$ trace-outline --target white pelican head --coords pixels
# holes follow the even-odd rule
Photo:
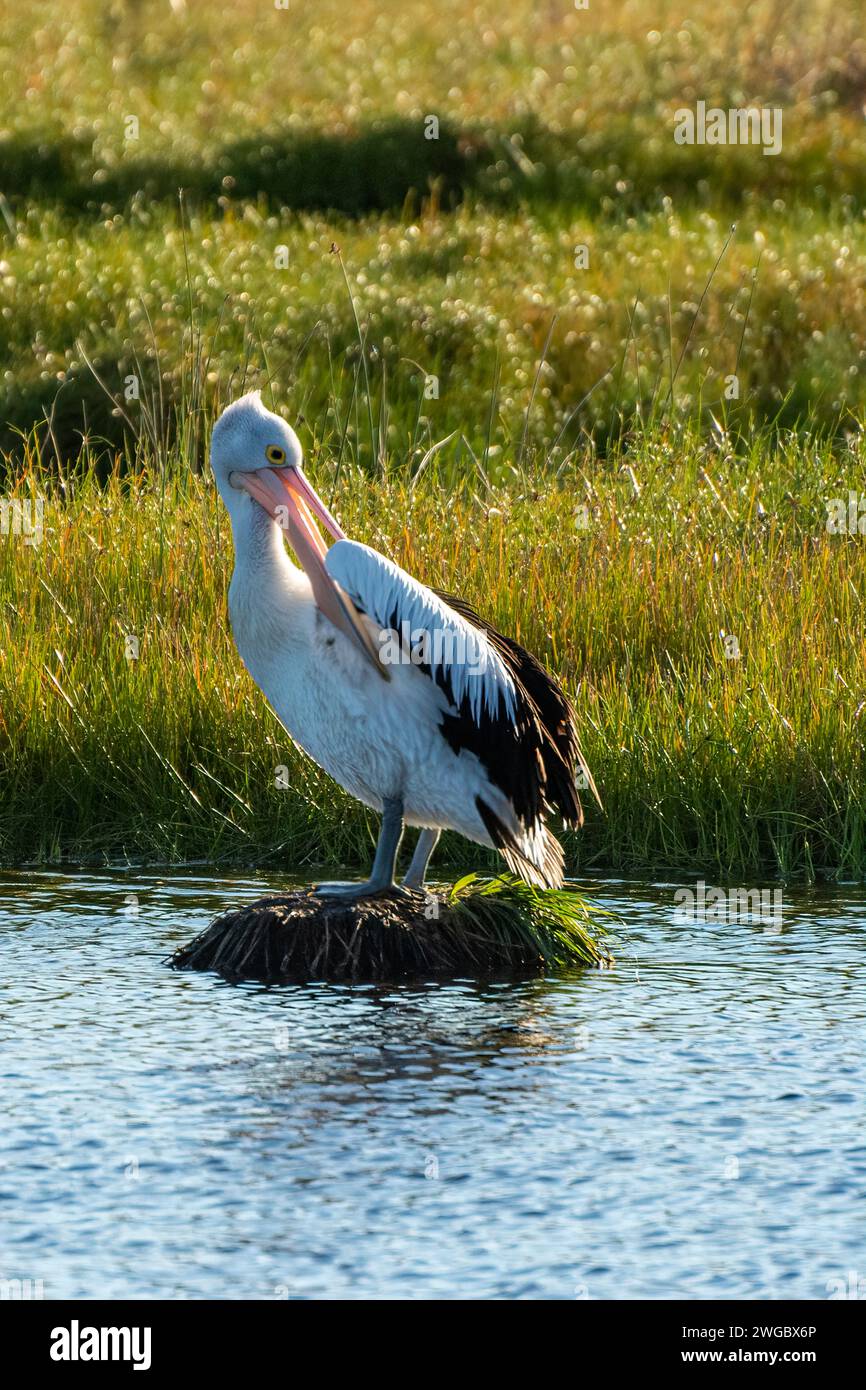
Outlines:
[[[213,429],[211,443],[211,463],[218,489],[234,522],[249,513],[249,497],[263,508],[291,538],[293,526],[305,530],[311,522],[311,511],[335,537],[342,538],[343,532],[302,472],[302,449],[295,431],[282,418],[264,408],[259,391],[254,391],[238,399],[221,414]]]
[[[303,473],[301,445],[293,429],[283,419],[263,407],[259,391],[254,391],[233,402],[220,416],[213,429],[211,443],[211,463],[218,489],[231,517],[235,530],[253,516],[252,509],[260,506],[286,534],[312,581],[311,567],[320,568],[327,548],[315,523],[316,517],[335,538],[344,538],[344,533]]]
[[[265,408],[257,390],[233,402],[217,420],[211,436],[211,463],[218,489],[229,512],[235,537],[236,560],[243,549],[243,544],[260,508],[285,534],[310,581],[317,606],[330,620],[347,633],[379,667],[375,650],[354,609],[326,568],[327,546],[316,523],[317,519],[335,539],[345,539],[345,534],[302,472],[302,449],[296,433],[285,421]]]

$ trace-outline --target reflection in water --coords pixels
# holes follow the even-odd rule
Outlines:
[[[259,878],[216,879],[197,874],[0,874],[2,1132],[0,1144],[0,1278],[43,1279],[46,1297],[452,1297],[825,1297],[849,1268],[865,1268],[859,1214],[866,1185],[862,955],[865,897],[862,890],[786,892],[782,923],[682,922],[675,914],[674,885],[599,884],[599,894],[623,916],[615,969],[509,983],[464,980],[408,986],[232,986],[212,976],[174,975],[163,960],[220,909],[279,885]]]

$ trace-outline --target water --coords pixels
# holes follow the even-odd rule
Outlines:
[[[41,1280],[45,1297],[553,1297],[829,1297],[866,1275],[862,1214],[866,1179],[863,942],[866,895],[862,890],[786,893],[784,922],[684,925],[673,916],[673,885],[598,883],[600,899],[623,914],[616,969],[514,983],[371,987],[230,985],[213,976],[172,973],[163,958],[222,908],[282,885],[259,877],[0,874],[0,1079],[0,1279]]]

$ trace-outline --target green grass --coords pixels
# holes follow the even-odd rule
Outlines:
[[[255,384],[298,425],[312,474],[351,534],[384,550],[426,581],[459,590],[541,656],[569,685],[605,805],[568,844],[571,865],[624,870],[660,865],[725,874],[864,875],[864,536],[827,533],[826,503],[863,485],[866,406],[866,42],[855,0],[757,0],[720,9],[708,0],[641,0],[589,9],[455,0],[394,6],[238,0],[231,8],[151,0],[68,0],[33,13],[9,7],[0,19],[0,315],[0,462],[2,498],[44,496],[43,544],[0,535],[0,856],[5,860],[203,859],[280,865],[367,860],[374,830],[369,817],[292,750],[238,663],[224,611],[232,547],[205,469],[208,429],[221,402]],[[676,146],[672,113],[700,98],[719,105],[778,104],[784,111],[783,152],[770,159],[753,147]],[[485,856],[458,840],[444,842],[442,862],[474,868]],[[429,114],[441,121],[437,142],[423,138]],[[139,638],[138,660],[124,658],[126,635]],[[290,789],[276,786],[277,765],[289,765]],[[588,246],[589,267],[575,267],[576,246]],[[141,399],[123,398],[134,374]]]
[[[734,875],[769,866],[787,875],[862,875],[866,861],[864,786],[864,537],[826,531],[826,501],[858,489],[866,440],[853,434],[844,450],[817,436],[737,439],[662,429],[626,440],[603,460],[575,456],[565,468],[486,484],[474,468],[458,476],[435,455],[422,474],[389,462],[375,477],[326,451],[309,469],[349,534],[375,545],[428,583],[459,588],[485,615],[526,644],[566,681],[578,710],[584,749],[602,791],[604,814],[590,803],[585,830],[568,842],[570,859],[579,868],[703,867]],[[238,661],[224,606],[232,561],[229,528],[209,478],[173,466],[137,472],[117,466],[106,480],[80,467],[60,486],[31,458],[16,491],[45,496],[41,546],[9,534],[0,544],[0,759],[4,788],[0,822],[2,858],[208,859],[277,865],[366,860],[373,846],[373,820],[290,746]],[[481,852],[455,839],[444,851],[444,862],[475,866]],[[125,638],[138,638],[138,660],[127,660]],[[739,656],[727,656],[724,633],[736,637]],[[289,789],[276,785],[279,765],[289,767]]]
[[[321,429],[332,406],[330,372],[358,359],[356,328],[328,247],[338,241],[353,279],[379,411],[386,372],[389,452],[404,455],[460,429],[476,451],[487,442],[486,406],[497,381],[488,442],[505,454],[524,439],[520,414],[548,341],[526,439],[527,457],[545,460],[555,439],[566,451],[584,427],[600,441],[665,404],[686,415],[726,409],[740,421],[850,423],[866,406],[866,174],[866,43],[856,0],[763,0],[726,6],[724,23],[710,0],[571,8],[458,0],[390,6],[295,0],[285,13],[263,0],[173,10],[166,0],[67,0],[40,26],[26,8],[0,17],[0,53],[8,76],[0,100],[0,392],[0,449],[19,451],[15,432],[51,416],[46,446],[71,459],[84,436],[121,445],[125,429],[85,364],[92,360],[114,393],[133,370],[168,403],[183,395],[183,361],[192,335],[208,344],[202,397],[213,399],[243,372],[275,383],[280,395]],[[699,99],[723,105],[778,104],[784,115],[782,153],[768,158],[755,146],[683,146],[673,140],[674,111]],[[370,465],[369,443],[349,421],[345,448]],[[419,401],[425,373],[439,377],[439,399]],[[732,221],[738,228],[695,316]],[[740,398],[725,402],[726,378],[737,372]],[[669,403],[671,359],[685,347]],[[438,140],[424,138],[429,115],[440,120]],[[575,268],[575,247],[588,247],[589,266]],[[125,138],[130,116],[138,121],[137,139]]]
[[[602,966],[612,964],[612,958],[603,941],[614,916],[582,893],[572,890],[537,890],[512,875],[505,874],[485,880],[473,873],[461,878],[448,892],[443,902],[461,938],[471,949],[474,944],[488,956],[500,949],[504,958],[519,948],[536,955],[545,968],[560,969],[578,965]]]

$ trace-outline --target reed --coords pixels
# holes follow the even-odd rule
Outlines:
[[[336,457],[314,459],[309,471],[350,535],[375,545],[428,583],[459,590],[491,620],[530,647],[564,680],[576,705],[584,750],[601,789],[604,813],[589,802],[585,830],[568,840],[569,863],[577,868],[701,867],[722,876],[769,870],[788,876],[861,876],[866,868],[864,793],[864,535],[827,531],[828,502],[858,494],[865,441],[855,434],[843,446],[818,434],[731,436],[662,426],[625,439],[601,460],[586,449],[563,467],[493,485],[440,451],[419,476],[387,456],[376,476]],[[241,666],[229,630],[225,598],[232,565],[230,534],[210,480],[169,456],[160,468],[117,459],[108,474],[86,453],[62,480],[40,460],[38,440],[30,440],[10,498],[43,497],[41,544],[13,532],[0,540],[0,852],[4,861],[240,862],[272,867],[367,862],[373,849],[376,821],[291,746]],[[494,863],[475,847],[447,837],[436,862],[469,869]]]

